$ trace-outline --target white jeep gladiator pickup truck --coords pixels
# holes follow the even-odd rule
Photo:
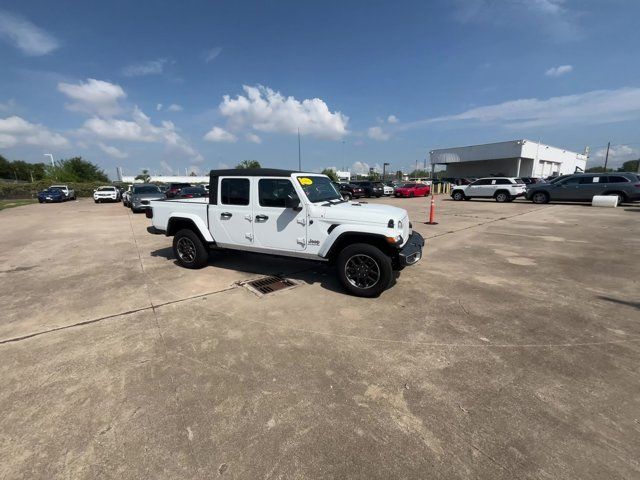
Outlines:
[[[231,169],[210,171],[209,198],[155,201],[150,201],[146,216],[152,219],[154,230],[173,237],[173,248],[176,259],[185,268],[201,268],[207,264],[209,249],[232,249],[335,263],[340,281],[345,289],[357,296],[372,297],[379,295],[389,286],[396,272],[421,260],[424,241],[421,235],[413,231],[406,210],[391,206],[344,200],[329,178],[320,174],[270,169]]]

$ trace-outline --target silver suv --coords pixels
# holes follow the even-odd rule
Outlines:
[[[510,202],[520,196],[524,196],[526,189],[526,185],[520,178],[510,177],[490,177],[479,179],[468,185],[463,185],[455,186],[451,192],[451,196],[455,201],[464,200],[469,200],[472,198],[492,198],[501,203],[506,202]]]
[[[633,173],[615,172],[617,173],[601,173],[575,174],[550,184],[533,184],[527,187],[525,198],[539,204],[555,201],[567,201],[590,202],[595,195],[613,195],[618,196],[618,203],[640,201],[640,175]]]

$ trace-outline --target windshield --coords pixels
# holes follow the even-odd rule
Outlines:
[[[100,187],[96,190],[99,191],[114,191],[115,189],[115,187]]]
[[[51,187],[43,191],[46,193],[55,194],[62,193],[60,189]]]
[[[133,189],[133,193],[136,194],[143,194],[160,193],[160,191],[158,187],[153,185],[147,185],[143,186],[135,186]]]
[[[303,177],[298,177],[297,179],[309,201],[313,203],[318,202],[324,202],[332,200],[342,200],[342,196],[338,191],[330,179],[326,177],[316,176],[307,176]]]

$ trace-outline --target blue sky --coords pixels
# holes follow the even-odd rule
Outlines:
[[[266,2],[152,1],[58,2],[5,0],[0,8],[0,153],[8,158],[43,162],[45,152],[59,159],[78,154],[100,165],[113,178],[116,165],[133,174],[146,167],[156,174],[232,166],[244,159],[256,159],[268,167],[297,168],[297,128],[302,132],[303,169],[346,166],[357,172],[389,162],[392,170],[412,168],[434,148],[526,138],[579,151],[591,146],[591,165],[601,164],[606,141],[613,142],[611,157],[614,164],[640,156],[640,65],[638,61],[640,2],[632,0],[491,0]]]

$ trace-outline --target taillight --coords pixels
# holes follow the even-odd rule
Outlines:
[[[145,211],[146,218],[150,218],[149,219],[153,218],[153,209],[151,208],[147,208]]]
[[[639,188],[640,188],[640,184],[635,184],[634,187]]]

